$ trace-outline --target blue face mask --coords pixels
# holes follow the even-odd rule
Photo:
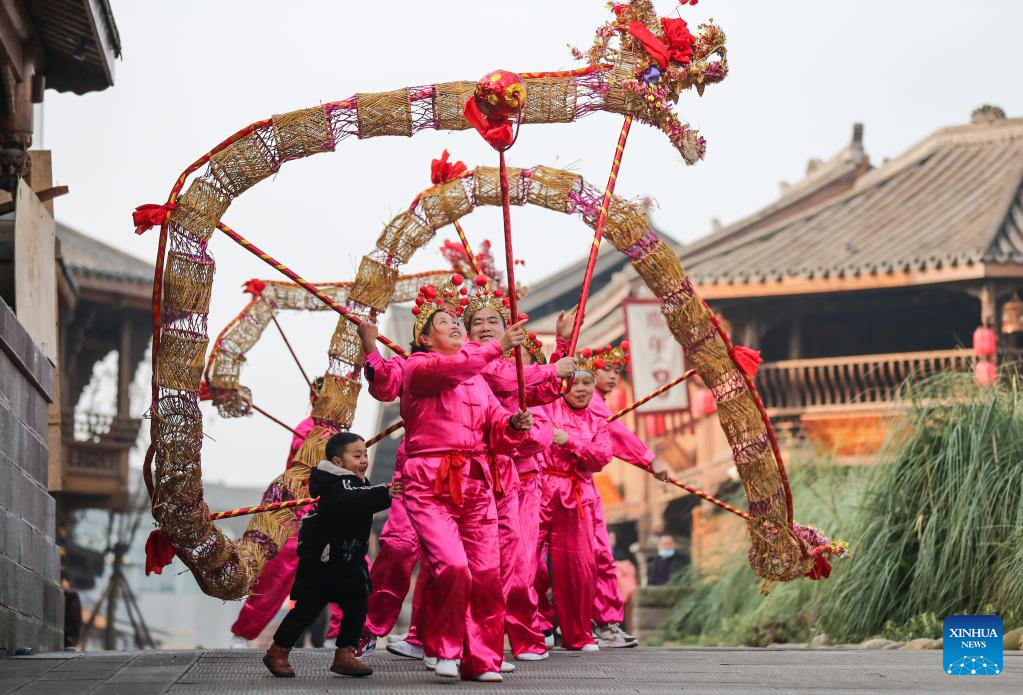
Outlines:
[[[672,557],[676,554],[676,549],[658,549],[658,556],[666,559]]]

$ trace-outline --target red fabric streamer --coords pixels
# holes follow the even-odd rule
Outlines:
[[[693,54],[693,44],[695,39],[688,30],[688,26],[684,19],[661,18],[661,26],[665,37],[663,41],[656,36],[643,24],[635,21],[631,22],[629,28],[629,33],[639,40],[645,50],[658,64],[662,71],[668,67],[669,62],[674,62],[686,65],[690,64]]]
[[[200,382],[199,390],[197,394],[199,401],[208,401],[212,400],[212,394],[210,390],[207,382],[204,380]]]
[[[133,213],[133,223],[135,226],[135,233],[141,235],[153,227],[162,225],[173,210],[177,209],[176,205],[172,203],[168,203],[163,205],[149,204],[144,204],[137,207]]]
[[[258,279],[251,279],[242,284],[243,292],[253,295],[254,297],[262,294],[266,287],[266,284],[262,281]]]
[[[763,362],[760,351],[754,350],[744,346],[736,345],[731,350],[731,355],[736,364],[745,374],[751,378],[755,377],[757,373],[759,364]]]
[[[176,554],[176,550],[169,536],[162,529],[154,529],[149,536],[145,545],[146,560],[145,571],[146,577],[152,573],[161,574],[164,567],[172,562]]]
[[[488,143],[498,151],[502,151],[508,149],[514,141],[514,136],[511,121],[506,119],[498,120],[488,118],[479,108],[474,99],[471,95],[465,104],[464,113],[467,120]]]
[[[431,182],[435,185],[437,185],[449,182],[457,178],[467,171],[467,167],[463,162],[459,161],[452,163],[448,162],[449,152],[445,149],[440,158],[432,160],[431,167]]]
[[[831,573],[831,566],[826,554],[827,546],[812,549],[809,553],[810,556],[815,558],[815,564],[804,576],[815,581],[829,578]]]

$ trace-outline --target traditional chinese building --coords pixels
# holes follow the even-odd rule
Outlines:
[[[884,418],[899,407],[899,384],[909,376],[973,367],[972,336],[977,326],[990,325],[1000,334],[1003,353],[1016,345],[1023,305],[1015,297],[1023,281],[1023,118],[1008,119],[998,107],[981,107],[966,124],[941,129],[890,161],[874,167],[862,147],[862,127],[856,125],[850,143],[828,161],[810,161],[805,179],[783,187],[777,201],[761,210],[678,250],[701,295],[725,319],[736,342],[762,351],[765,360],[756,381],[786,449],[798,449],[808,440],[831,451],[839,462],[870,461],[884,436]],[[741,534],[741,526],[713,507],[696,505],[690,498],[617,461],[608,468],[602,495],[609,522],[618,527],[620,541],[662,530],[691,539],[693,558],[710,562],[706,548]],[[677,477],[712,492],[734,486],[735,472],[710,401],[694,386],[691,423],[685,414],[634,417],[632,423]],[[580,345],[613,343],[627,337],[621,304],[649,295],[624,258],[609,251],[601,255]],[[561,271],[522,302],[536,328],[550,337],[557,312],[577,302],[583,262]],[[626,381],[619,403],[635,397]]]
[[[47,89],[80,94],[105,89],[113,84],[114,61],[121,51],[118,33],[107,1],[69,2],[58,0],[0,3],[0,66],[3,70],[0,104],[0,576],[4,590],[0,597],[0,657],[21,648],[51,650],[63,648],[63,596],[59,584],[61,565],[53,491],[64,490],[65,473],[62,422],[64,328],[71,326],[80,288],[73,270],[60,259],[60,245],[53,216],[53,199],[69,191],[52,183],[49,152],[32,150],[34,106],[42,103]]]

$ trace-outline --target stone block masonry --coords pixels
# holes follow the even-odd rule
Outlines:
[[[31,647],[38,652],[61,650],[63,646],[63,595],[59,585],[59,550],[55,541],[55,503],[47,488],[48,473],[47,406],[53,400],[55,369],[39,350],[6,304],[0,299],[0,656],[12,654],[17,647]]]

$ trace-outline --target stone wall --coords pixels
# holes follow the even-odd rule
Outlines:
[[[48,491],[48,405],[53,399],[55,368],[38,349],[5,302],[0,299],[0,656],[12,654],[17,647],[31,647],[37,651],[60,650],[63,646],[63,594],[59,585],[60,558],[55,539],[55,501]]]

